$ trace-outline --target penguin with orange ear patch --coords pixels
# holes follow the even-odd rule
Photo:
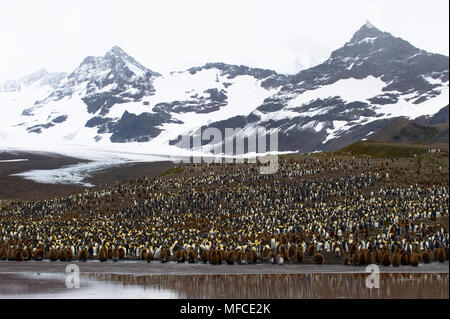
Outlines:
[[[318,253],[316,253],[313,258],[314,262],[318,264],[323,264],[325,260],[324,256],[322,254]]]
[[[418,266],[420,260],[420,256],[418,254],[414,253],[411,255],[411,259],[410,261],[412,266]]]

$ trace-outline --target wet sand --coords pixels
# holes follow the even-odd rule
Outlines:
[[[126,274],[167,275],[189,275],[242,274],[303,274],[320,273],[324,274],[339,273],[365,273],[367,267],[363,266],[331,265],[292,264],[278,265],[265,264],[247,265],[214,265],[199,263],[194,264],[170,262],[164,264],[157,261],[149,263],[142,261],[123,261],[115,262],[111,261],[105,262],[94,261],[82,262],[75,261],[73,264],[79,265],[81,273],[103,273]],[[69,262],[55,262],[45,261],[41,262],[31,261],[24,262],[4,261],[0,261],[0,274],[15,273],[64,273]],[[428,264],[421,264],[417,267],[410,266],[392,267],[394,266],[387,267],[379,265],[380,273],[449,273],[449,261],[443,263],[435,262]]]
[[[104,299],[114,298],[181,299],[340,299],[348,298],[357,299],[398,299],[422,298],[449,299],[449,273],[422,274],[418,273],[382,273],[379,277],[379,287],[370,289],[365,285],[369,274],[360,273],[346,274],[327,273],[291,274],[252,274],[230,275],[150,275],[81,273],[80,278],[80,285],[78,289],[69,289],[66,285],[66,276],[62,274],[0,274],[0,299],[21,298],[37,298]]]

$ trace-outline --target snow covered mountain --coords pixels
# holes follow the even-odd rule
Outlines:
[[[449,104],[449,57],[429,53],[414,47],[406,41],[379,30],[368,22],[359,29],[348,43],[333,52],[328,60],[314,67],[302,71],[295,75],[283,75],[270,70],[218,63],[209,63],[203,66],[163,75],[146,68],[118,47],[114,47],[102,57],[87,57],[71,74],[52,74],[42,71],[16,81],[0,82],[0,107],[7,112],[0,129],[0,145],[23,145],[29,148],[44,144],[84,145],[122,150],[139,150],[143,152],[177,153],[175,143],[181,134],[193,134],[199,127],[234,128],[242,128],[246,134],[252,134],[260,128],[278,131],[280,151],[300,151],[305,152],[335,149],[368,137],[384,127],[395,117],[404,116],[411,119],[433,115]]]

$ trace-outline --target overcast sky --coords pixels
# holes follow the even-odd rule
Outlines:
[[[148,68],[162,73],[219,61],[274,69],[283,73],[295,73],[300,69],[327,57],[335,48],[342,47],[368,18],[378,28],[403,38],[419,48],[449,56],[449,0],[443,0],[339,0],[292,1],[288,0],[228,0],[224,1],[206,0],[163,0],[159,1],[141,0],[65,0],[0,0],[0,29],[1,39],[0,62],[0,78],[4,79],[30,73],[44,67],[50,71],[72,71],[88,55],[101,56],[114,45],[118,45]]]

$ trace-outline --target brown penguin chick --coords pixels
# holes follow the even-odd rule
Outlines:
[[[257,251],[254,249],[249,250],[251,251],[252,256],[253,260],[253,264],[257,264],[258,262],[259,257]]]
[[[353,265],[357,266],[358,264],[359,266],[359,254],[358,252],[354,252],[354,254],[352,256],[352,261]]]
[[[125,248],[121,247],[119,249],[119,259],[125,259],[125,252],[126,254]]]
[[[89,258],[89,253],[87,249],[85,248],[83,248],[80,252],[79,257],[79,261],[86,262]]]
[[[153,262],[154,257],[153,253],[149,250],[149,252],[148,250],[145,256],[145,259],[149,264],[152,260]]]
[[[432,258],[432,254],[430,250],[426,250],[426,251],[422,253],[422,261],[426,264],[430,263]]]
[[[438,260],[438,256],[440,248],[434,248],[433,253],[433,255],[434,259]]]
[[[110,248],[108,250],[108,259],[112,259],[113,257],[113,250],[114,249]]]
[[[445,259],[448,260],[449,260],[449,258],[450,248],[448,247],[446,248],[445,249]]]
[[[392,259],[392,265],[395,267],[399,267],[401,263],[401,257],[399,253],[397,252],[393,254]]]
[[[242,260],[243,260],[245,256],[242,250],[240,249],[238,249],[236,253],[236,263],[240,264]]]
[[[165,248],[166,256],[166,262],[170,261],[171,259],[172,261],[172,257],[174,256],[172,256],[170,248]]]
[[[66,255],[67,261],[72,261],[73,259],[73,253],[72,249],[68,248],[66,250]]]
[[[217,251],[218,255],[218,264],[222,264],[222,263],[224,259],[224,253],[223,249],[220,249]]]
[[[186,259],[186,254],[184,250],[185,249],[178,249],[175,254],[176,261],[179,263],[184,263]]]
[[[262,255],[262,260],[263,262],[267,262],[269,261],[269,257],[271,253],[271,249],[267,247],[266,246],[263,250]]]
[[[362,265],[366,265],[366,252],[365,250],[361,250],[359,253],[359,264]]]
[[[346,253],[343,259],[344,266],[345,265],[349,265],[351,261],[350,254],[348,253]]]
[[[310,244],[307,249],[307,253],[309,256],[313,256],[315,251],[315,249],[314,244]]]
[[[217,251],[214,249],[213,248],[210,252],[209,256],[209,260],[211,265],[217,265],[219,262],[219,257]]]
[[[188,258],[188,263],[195,263],[195,262],[197,258],[197,253],[194,249],[190,248],[188,251],[188,253],[187,260]]]
[[[56,261],[58,260],[59,252],[57,249],[51,249],[49,253],[49,257],[50,261]]]
[[[445,262],[445,252],[444,248],[440,248],[438,252],[437,258],[439,262]]]
[[[289,245],[288,254],[290,259],[295,260],[296,256],[296,250],[294,246],[292,244],[290,247]]]
[[[296,256],[295,256],[297,263],[302,263],[304,259],[304,255],[302,249],[299,247],[296,251]]]
[[[288,250],[284,247],[286,246],[282,245],[280,250],[281,254],[285,261],[287,261],[289,259],[289,255]]]
[[[349,252],[352,257],[354,253],[357,252],[357,248],[356,244],[352,243],[349,246]]]
[[[375,256],[375,261],[377,264],[381,264],[382,262],[383,250],[380,249],[376,251]]]
[[[61,261],[67,261],[66,253],[66,249],[61,249],[60,251],[59,249],[58,259]]]
[[[15,249],[14,254],[14,260],[17,261],[23,261],[23,249],[19,247],[20,248]]]
[[[107,260],[107,252],[106,250],[102,248],[101,250],[100,248],[100,251],[98,255],[98,260],[99,258],[100,262],[106,262]]]
[[[7,260],[12,261],[16,260],[15,259],[15,249],[13,248],[9,248],[7,252]]]
[[[43,257],[43,252],[42,248],[38,248],[34,251],[33,255],[33,259],[36,261],[42,261]]]
[[[144,248],[141,252],[141,257],[140,255],[141,260],[145,260],[146,255],[147,253],[147,249]]]
[[[232,250],[228,250],[230,251],[227,251],[225,260],[228,265],[234,265],[235,261],[235,252]]]
[[[383,255],[382,262],[383,265],[386,266],[390,266],[391,264],[391,256],[389,252],[385,251]]]
[[[245,259],[247,264],[252,264],[253,262],[253,255],[251,251],[249,249],[245,254]]]
[[[315,253],[313,258],[314,262],[318,264],[323,264],[325,261],[325,259],[323,255],[319,253]]]
[[[167,251],[165,249],[161,249],[159,256],[159,261],[162,263],[166,263],[168,260]]]
[[[410,261],[412,266],[418,266],[420,260],[420,256],[418,254],[414,253],[411,255],[411,259]]]
[[[409,253],[405,251],[401,255],[401,265],[409,265],[410,263],[410,257]]]
[[[118,250],[117,248],[113,250],[112,253],[112,258],[114,262],[118,261],[119,259],[120,254],[119,252],[119,248]]]
[[[366,265],[370,265],[374,263],[374,258],[373,254],[370,250],[366,250],[365,259]]]
[[[25,261],[31,260],[30,259],[30,255],[28,249],[23,249],[22,254],[24,262]]]
[[[201,258],[204,263],[207,263],[209,260],[209,254],[207,250],[202,250]]]

